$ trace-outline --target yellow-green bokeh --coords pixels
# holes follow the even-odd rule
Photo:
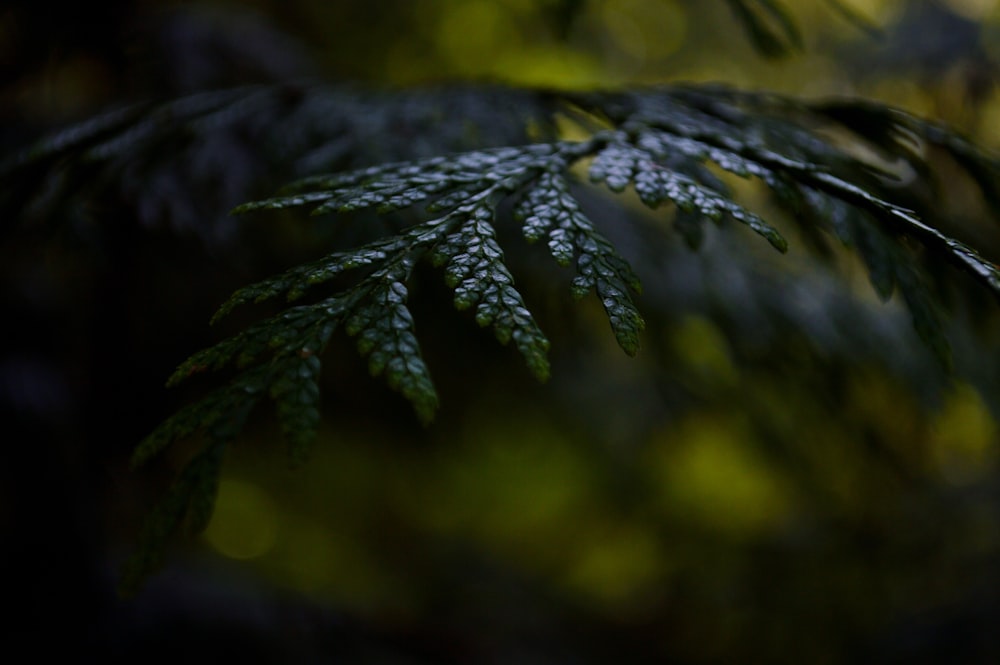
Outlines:
[[[227,476],[221,480],[213,516],[204,533],[205,538],[211,546],[224,556],[235,559],[254,559],[268,554],[279,538],[278,519],[278,509],[266,491],[253,482]]]

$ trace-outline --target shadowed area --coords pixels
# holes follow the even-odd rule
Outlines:
[[[190,508],[205,530],[169,537],[159,571],[126,600],[115,591],[149,514],[216,432],[183,438],[137,469],[129,465],[134,447],[176,410],[238,374],[233,367],[209,377],[195,361],[185,382],[166,390],[163,382],[187,358],[286,306],[251,298],[212,327],[211,316],[237,289],[337,251],[349,251],[414,226],[413,208],[378,216],[344,193],[353,210],[314,217],[295,207],[230,216],[233,206],[269,197],[297,178],[443,154],[586,138],[653,98],[589,99],[587,91],[695,81],[797,95],[815,104],[754,115],[763,145],[803,116],[823,138],[872,168],[864,184],[995,262],[999,256],[997,179],[968,146],[997,147],[1000,101],[995,87],[1000,6],[985,0],[789,2],[776,14],[767,2],[647,0],[270,2],[100,3],[74,8],[19,1],[0,11],[0,172],[4,173],[0,252],[5,342],[0,356],[0,408],[5,424],[0,509],[6,567],[14,581],[15,647],[42,658],[70,644],[85,661],[444,663],[992,663],[1000,660],[1000,369],[998,300],[966,271],[928,261],[919,277],[877,270],[933,255],[912,243],[843,226],[809,230],[822,199],[803,200],[796,216],[766,187],[713,162],[696,173],[780,228],[787,255],[737,222],[703,223],[668,200],[654,211],[631,183],[620,196],[587,184],[588,175],[615,190],[614,154],[597,151],[572,166],[566,192],[632,266],[644,287],[631,295],[645,325],[608,323],[608,295],[573,298],[575,267],[558,265],[559,245],[539,230],[536,244],[515,222],[518,198],[499,205],[495,229],[500,265],[550,345],[543,363],[538,339],[501,345],[446,279],[455,259],[419,262],[407,283],[409,315],[436,398],[417,403],[421,390],[376,377],[347,318],[322,353],[318,415],[275,411],[264,397],[223,452],[215,504]],[[963,140],[936,125],[900,124],[857,96],[948,124]],[[685,103],[739,126],[688,88],[671,89]],[[97,118],[43,145],[33,157],[22,149],[56,129]],[[316,442],[298,441],[289,421],[317,431]],[[766,95],[724,108],[771,108]],[[63,152],[60,141],[89,147],[86,156]],[[307,348],[296,371],[316,370]],[[582,92],[551,111],[562,90]],[[777,43],[772,59],[758,52],[769,38]]]

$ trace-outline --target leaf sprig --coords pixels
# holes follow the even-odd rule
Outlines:
[[[574,142],[557,138],[409,159],[302,178],[270,198],[243,203],[233,211],[238,214],[302,208],[319,217],[369,210],[407,221],[400,229],[354,249],[340,250],[238,290],[215,314],[213,322],[246,304],[281,298],[290,303],[281,311],[181,363],[169,382],[172,386],[197,373],[227,369],[234,373],[228,384],[164,421],[136,450],[134,463],[146,462],[174,441],[204,432],[208,451],[222,450],[240,430],[251,410],[265,398],[273,403],[293,461],[305,459],[318,426],[323,353],[338,329],[353,337],[373,376],[381,376],[412,405],[418,419],[429,424],[439,407],[439,395],[421,349],[418,325],[408,304],[416,266],[425,263],[440,269],[458,310],[467,310],[478,325],[490,329],[501,344],[513,344],[537,380],[550,375],[549,340],[537,322],[506,260],[498,229],[513,220],[528,242],[544,241],[555,263],[573,270],[571,293],[576,299],[594,293],[602,305],[617,343],[630,356],[638,352],[645,323],[636,301],[642,290],[637,272],[606,235],[608,220],[591,218],[578,194],[588,183],[619,193],[630,188],[648,209],[670,208],[674,227],[696,246],[705,222],[742,224],[784,253],[789,243],[777,227],[734,198],[726,178],[754,179],[773,195],[774,204],[810,232],[825,231],[861,255],[877,294],[887,300],[898,289],[921,336],[946,364],[950,353],[936,300],[923,274],[924,261],[948,260],[1000,295],[1000,269],[967,246],[945,235],[878,188],[877,167],[847,153],[816,128],[822,123],[834,123],[885,149],[914,162],[920,156],[886,135],[903,130],[949,147],[989,197],[996,192],[997,161],[939,128],[888,112],[801,103],[784,98],[707,86],[680,86],[623,92],[566,94],[539,90],[534,108],[572,108],[596,119],[591,136]],[[161,525],[148,531],[132,570],[143,572],[157,558],[150,554],[196,505],[210,504],[209,483],[184,480],[154,517]],[[197,457],[182,478],[212,475],[204,457]],[[859,122],[863,113],[875,113],[881,125]],[[923,248],[924,257],[912,251],[901,239]]]

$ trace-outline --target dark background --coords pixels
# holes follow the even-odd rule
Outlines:
[[[67,649],[84,662],[187,661],[418,663],[788,662],[793,663],[997,663],[999,536],[997,303],[949,273],[956,374],[947,377],[919,342],[897,300],[879,304],[857,262],[839,254],[823,263],[800,248],[777,260],[746,248],[746,238],[719,231],[696,253],[671,236],[650,241],[612,224],[647,287],[640,303],[649,323],[638,359],[619,352],[597,303],[570,299],[565,276],[511,235],[506,249],[515,275],[553,345],[553,380],[539,386],[515,355],[452,309],[439,275],[428,270],[413,301],[417,327],[443,403],[436,423],[422,428],[400,397],[372,379],[346,338],[333,343],[324,364],[324,426],[310,463],[290,470],[271,415],[263,409],[227,457],[215,518],[203,536],[175,540],[164,569],[132,600],[115,596],[116,578],[144,516],[194,449],[183,444],[140,471],[127,466],[133,445],[208,382],[168,391],[162,382],[183,358],[237,328],[208,328],[211,313],[235,288],[326,251],[339,231],[291,217],[227,218],[231,205],[269,193],[292,176],[255,153],[252,133],[193,146],[209,164],[171,160],[171,144],[149,156],[168,164],[156,180],[144,180],[57,216],[19,210],[3,221],[4,348],[0,358],[0,400],[4,416],[1,516],[14,639],[32,658]],[[996,145],[1000,102],[995,90],[998,10],[989,2],[851,2],[885,31],[876,40],[821,2],[795,3],[806,49],[778,62],[758,57],[722,2],[505,1],[464,2],[50,3],[12,3],[0,10],[1,146],[13,152],[46,132],[127,100],[162,99],[232,85],[313,80],[395,87],[468,80],[575,88],[695,80],[814,96],[863,95],[943,120],[988,146]],[[946,170],[943,204],[957,230],[997,258],[995,222],[967,200],[968,182]],[[622,220],[624,207],[595,197],[592,215]]]

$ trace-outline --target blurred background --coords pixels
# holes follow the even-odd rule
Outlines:
[[[587,207],[636,267],[646,289],[638,302],[649,324],[637,359],[618,350],[598,302],[571,300],[568,276],[510,232],[505,240],[512,271],[552,344],[553,379],[538,386],[518,357],[453,309],[439,274],[428,270],[413,301],[417,330],[443,403],[436,423],[422,428],[399,396],[368,376],[349,339],[337,339],[324,360],[324,428],[310,462],[290,469],[276,426],[264,409],[227,455],[214,519],[202,536],[176,539],[160,573],[132,600],[115,597],[116,576],[145,515],[195,448],[181,444],[141,471],[127,466],[132,446],[209,382],[167,391],[162,382],[182,359],[238,328],[209,329],[208,318],[235,288],[326,252],[342,238],[330,223],[275,216],[234,221],[225,215],[234,204],[266,194],[298,174],[295,165],[259,157],[252,118],[234,134],[154,152],[167,166],[99,198],[52,212],[6,211],[0,257],[6,339],[0,359],[0,404],[6,421],[0,518],[20,637],[37,655],[69,643],[85,662],[101,660],[406,663],[1000,663],[1000,365],[998,304],[968,279],[943,273],[956,371],[947,375],[916,336],[898,299],[879,303],[859,262],[836,250],[819,259],[801,247],[772,259],[734,229],[714,230],[696,252],[625,203],[591,193]],[[945,122],[988,148],[1000,145],[1000,4],[992,0],[844,0],[868,25],[824,0],[789,3],[804,45],[783,59],[761,57],[724,0],[407,0],[210,3],[108,0],[100,3],[7,2],[0,10],[0,148],[12,153],[51,130],[129,101],[172,97],[237,85],[318,80],[383,91],[464,82],[584,89],[709,80],[808,97],[867,97]],[[942,210],[988,257],[1000,258],[996,220],[975,202],[968,179],[944,164]],[[445,134],[474,103],[457,103],[428,115],[422,132]],[[391,129],[358,136],[403,157],[417,144]]]

